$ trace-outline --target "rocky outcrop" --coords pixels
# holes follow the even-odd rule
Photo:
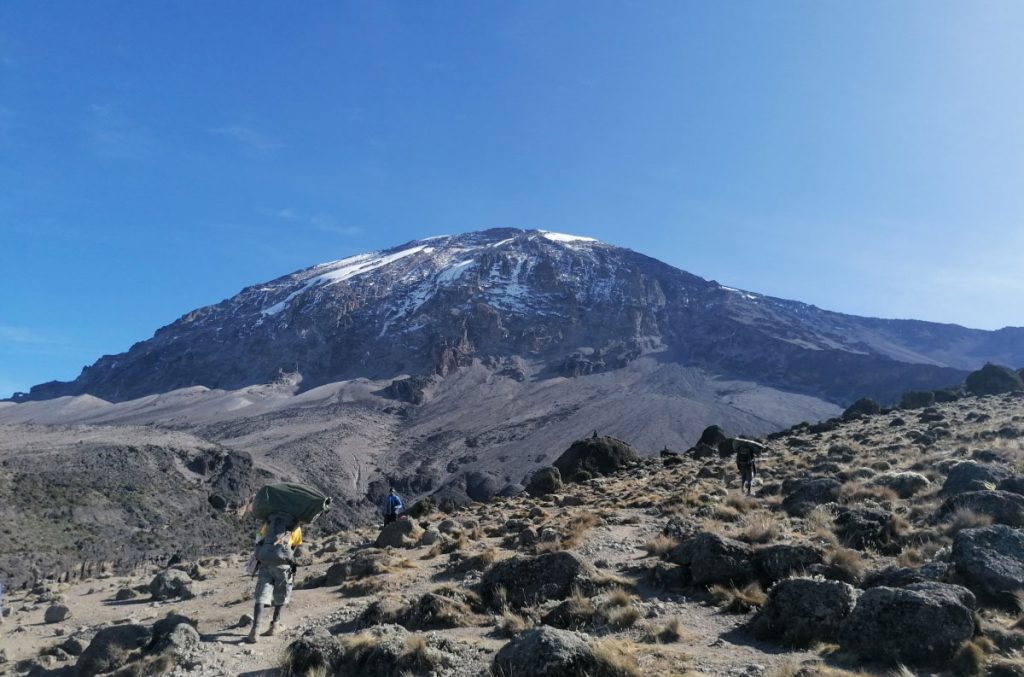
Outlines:
[[[612,437],[597,437],[575,441],[553,464],[559,471],[562,478],[572,481],[579,473],[584,472],[590,475],[606,475],[614,473],[638,461],[638,457],[634,449],[627,443]]]
[[[685,541],[669,552],[667,556],[668,561],[686,568],[694,585],[730,584],[740,585],[754,580],[757,575],[753,560],[751,547],[745,543],[708,532],[704,532]]]
[[[1011,606],[1015,603],[1013,596],[1024,589],[1024,533],[1003,524],[973,529],[962,530],[955,536],[951,557],[957,573],[965,582],[967,586],[981,598],[989,602],[1004,606]]]
[[[990,517],[994,523],[1007,525],[1013,527],[1024,527],[1024,495],[999,490],[985,491],[973,491],[957,494],[946,500],[940,508],[937,516],[940,520],[960,509],[967,509],[979,514]]]
[[[515,608],[541,603],[550,600],[561,600],[569,596],[575,586],[583,590],[590,589],[596,573],[593,566],[574,553],[561,551],[531,556],[517,556],[497,563],[485,572],[481,581],[481,590],[484,600],[491,605],[499,605],[504,602]]]
[[[563,485],[560,472],[558,468],[553,466],[549,466],[540,469],[533,473],[526,483],[526,492],[533,496],[542,496],[557,492],[561,490]]]
[[[965,387],[972,395],[993,395],[1024,390],[1024,380],[1019,373],[1008,367],[987,363],[980,369],[968,375],[965,380]]]
[[[414,521],[409,519],[400,519],[382,528],[375,541],[375,546],[379,548],[389,547],[400,548],[415,547],[424,530]]]
[[[961,493],[986,490],[992,488],[1007,476],[1007,472],[999,468],[974,461],[962,461],[954,465],[949,469],[946,479],[940,492],[944,496],[950,496]]]
[[[805,544],[775,544],[754,549],[752,556],[760,577],[764,581],[770,584],[784,579],[792,575],[809,571],[814,566],[822,563],[823,555],[819,548]]]
[[[782,507],[789,515],[803,517],[818,505],[838,501],[841,486],[839,482],[830,478],[817,478],[794,482],[782,503]]]
[[[901,498],[909,498],[927,489],[930,485],[930,481],[921,473],[909,472],[888,472],[878,476],[872,480],[872,484],[892,489]]]
[[[840,646],[865,660],[913,665],[939,665],[951,660],[961,645],[972,637],[975,629],[970,592],[958,586],[936,583],[922,583],[903,588],[875,587],[864,592],[853,611],[841,628],[839,636]]]
[[[581,675],[592,677],[623,677],[624,673],[621,667],[610,662],[602,655],[594,651],[591,639],[585,634],[543,626],[528,631],[511,641],[499,650],[494,659],[494,674],[503,677],[514,677],[520,675],[529,675],[533,677],[575,677]]]
[[[149,592],[155,600],[178,599],[192,599],[195,595],[192,586],[192,579],[188,574],[177,569],[166,569],[155,575],[148,587]]]
[[[776,640],[788,646],[807,646],[817,642],[835,642],[843,623],[854,609],[859,594],[851,585],[841,582],[794,578],[781,581],[771,588],[766,604],[750,622],[750,631],[758,638]]]

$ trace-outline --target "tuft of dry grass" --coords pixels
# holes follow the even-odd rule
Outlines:
[[[776,540],[780,533],[780,529],[778,520],[770,515],[763,513],[750,514],[744,519],[742,528],[737,535],[737,539],[750,543],[764,544]]]
[[[738,491],[730,491],[726,496],[724,500],[724,504],[739,513],[744,515],[758,508],[758,502],[750,496]]]
[[[362,597],[374,594],[383,590],[387,585],[387,579],[379,576],[368,578],[345,582],[338,589],[340,593],[347,597]]]
[[[845,581],[852,584],[857,584],[862,580],[868,566],[868,563],[858,551],[840,546],[834,546],[825,553],[824,562]]]
[[[945,527],[945,533],[950,537],[954,536],[960,531],[966,529],[991,525],[994,522],[991,516],[978,513],[969,508],[963,507],[954,511],[951,515]]]
[[[495,627],[497,631],[501,636],[508,637],[514,637],[531,628],[533,624],[525,617],[506,609],[501,615]]]
[[[618,677],[642,677],[642,673],[637,663],[636,655],[639,653],[635,645],[621,640],[606,638],[593,643],[591,647],[594,656],[603,666],[607,672],[601,672]]]
[[[562,548],[574,548],[581,544],[587,532],[599,523],[599,519],[595,514],[588,512],[581,512],[570,518],[566,524],[562,544]]]
[[[834,527],[835,515],[831,510],[824,506],[817,506],[808,513],[805,520],[809,532],[826,543],[834,544],[838,544],[838,539],[833,531]]]
[[[767,596],[758,583],[751,583],[739,589],[734,585],[714,585],[709,590],[719,607],[726,611],[734,613],[745,613],[761,607],[767,601]]]
[[[953,658],[951,662],[952,671],[959,677],[976,677],[985,674],[986,658],[985,651],[975,641],[967,641],[962,645]]]
[[[650,556],[655,556],[660,557],[667,553],[677,546],[679,542],[674,538],[664,535],[658,535],[645,543],[640,547]]]
[[[608,607],[625,607],[633,604],[636,598],[629,591],[621,587],[619,587],[612,590],[606,597],[605,604]]]
[[[681,620],[677,617],[673,617],[663,625],[659,627],[655,625],[648,625],[645,631],[644,640],[649,643],[668,644],[691,639],[692,637],[685,629]]]

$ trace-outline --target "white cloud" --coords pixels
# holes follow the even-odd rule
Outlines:
[[[272,136],[243,125],[229,125],[209,130],[213,133],[231,139],[248,151],[263,154],[269,154],[286,146],[283,142]]]

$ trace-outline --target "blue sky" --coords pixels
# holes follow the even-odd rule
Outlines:
[[[722,283],[857,314],[928,319],[990,329],[1024,322],[1024,2],[793,2],[476,2],[61,2],[10,0],[0,8],[0,396],[52,378],[70,379],[101,354],[119,352],[191,309],[224,299],[246,286],[325,260],[426,236],[498,226],[533,227],[587,235],[643,252]]]

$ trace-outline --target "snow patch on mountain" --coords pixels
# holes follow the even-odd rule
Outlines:
[[[598,242],[596,239],[582,236],[578,236],[553,232],[547,231],[540,231],[542,237],[551,241],[563,243],[594,243]]]

